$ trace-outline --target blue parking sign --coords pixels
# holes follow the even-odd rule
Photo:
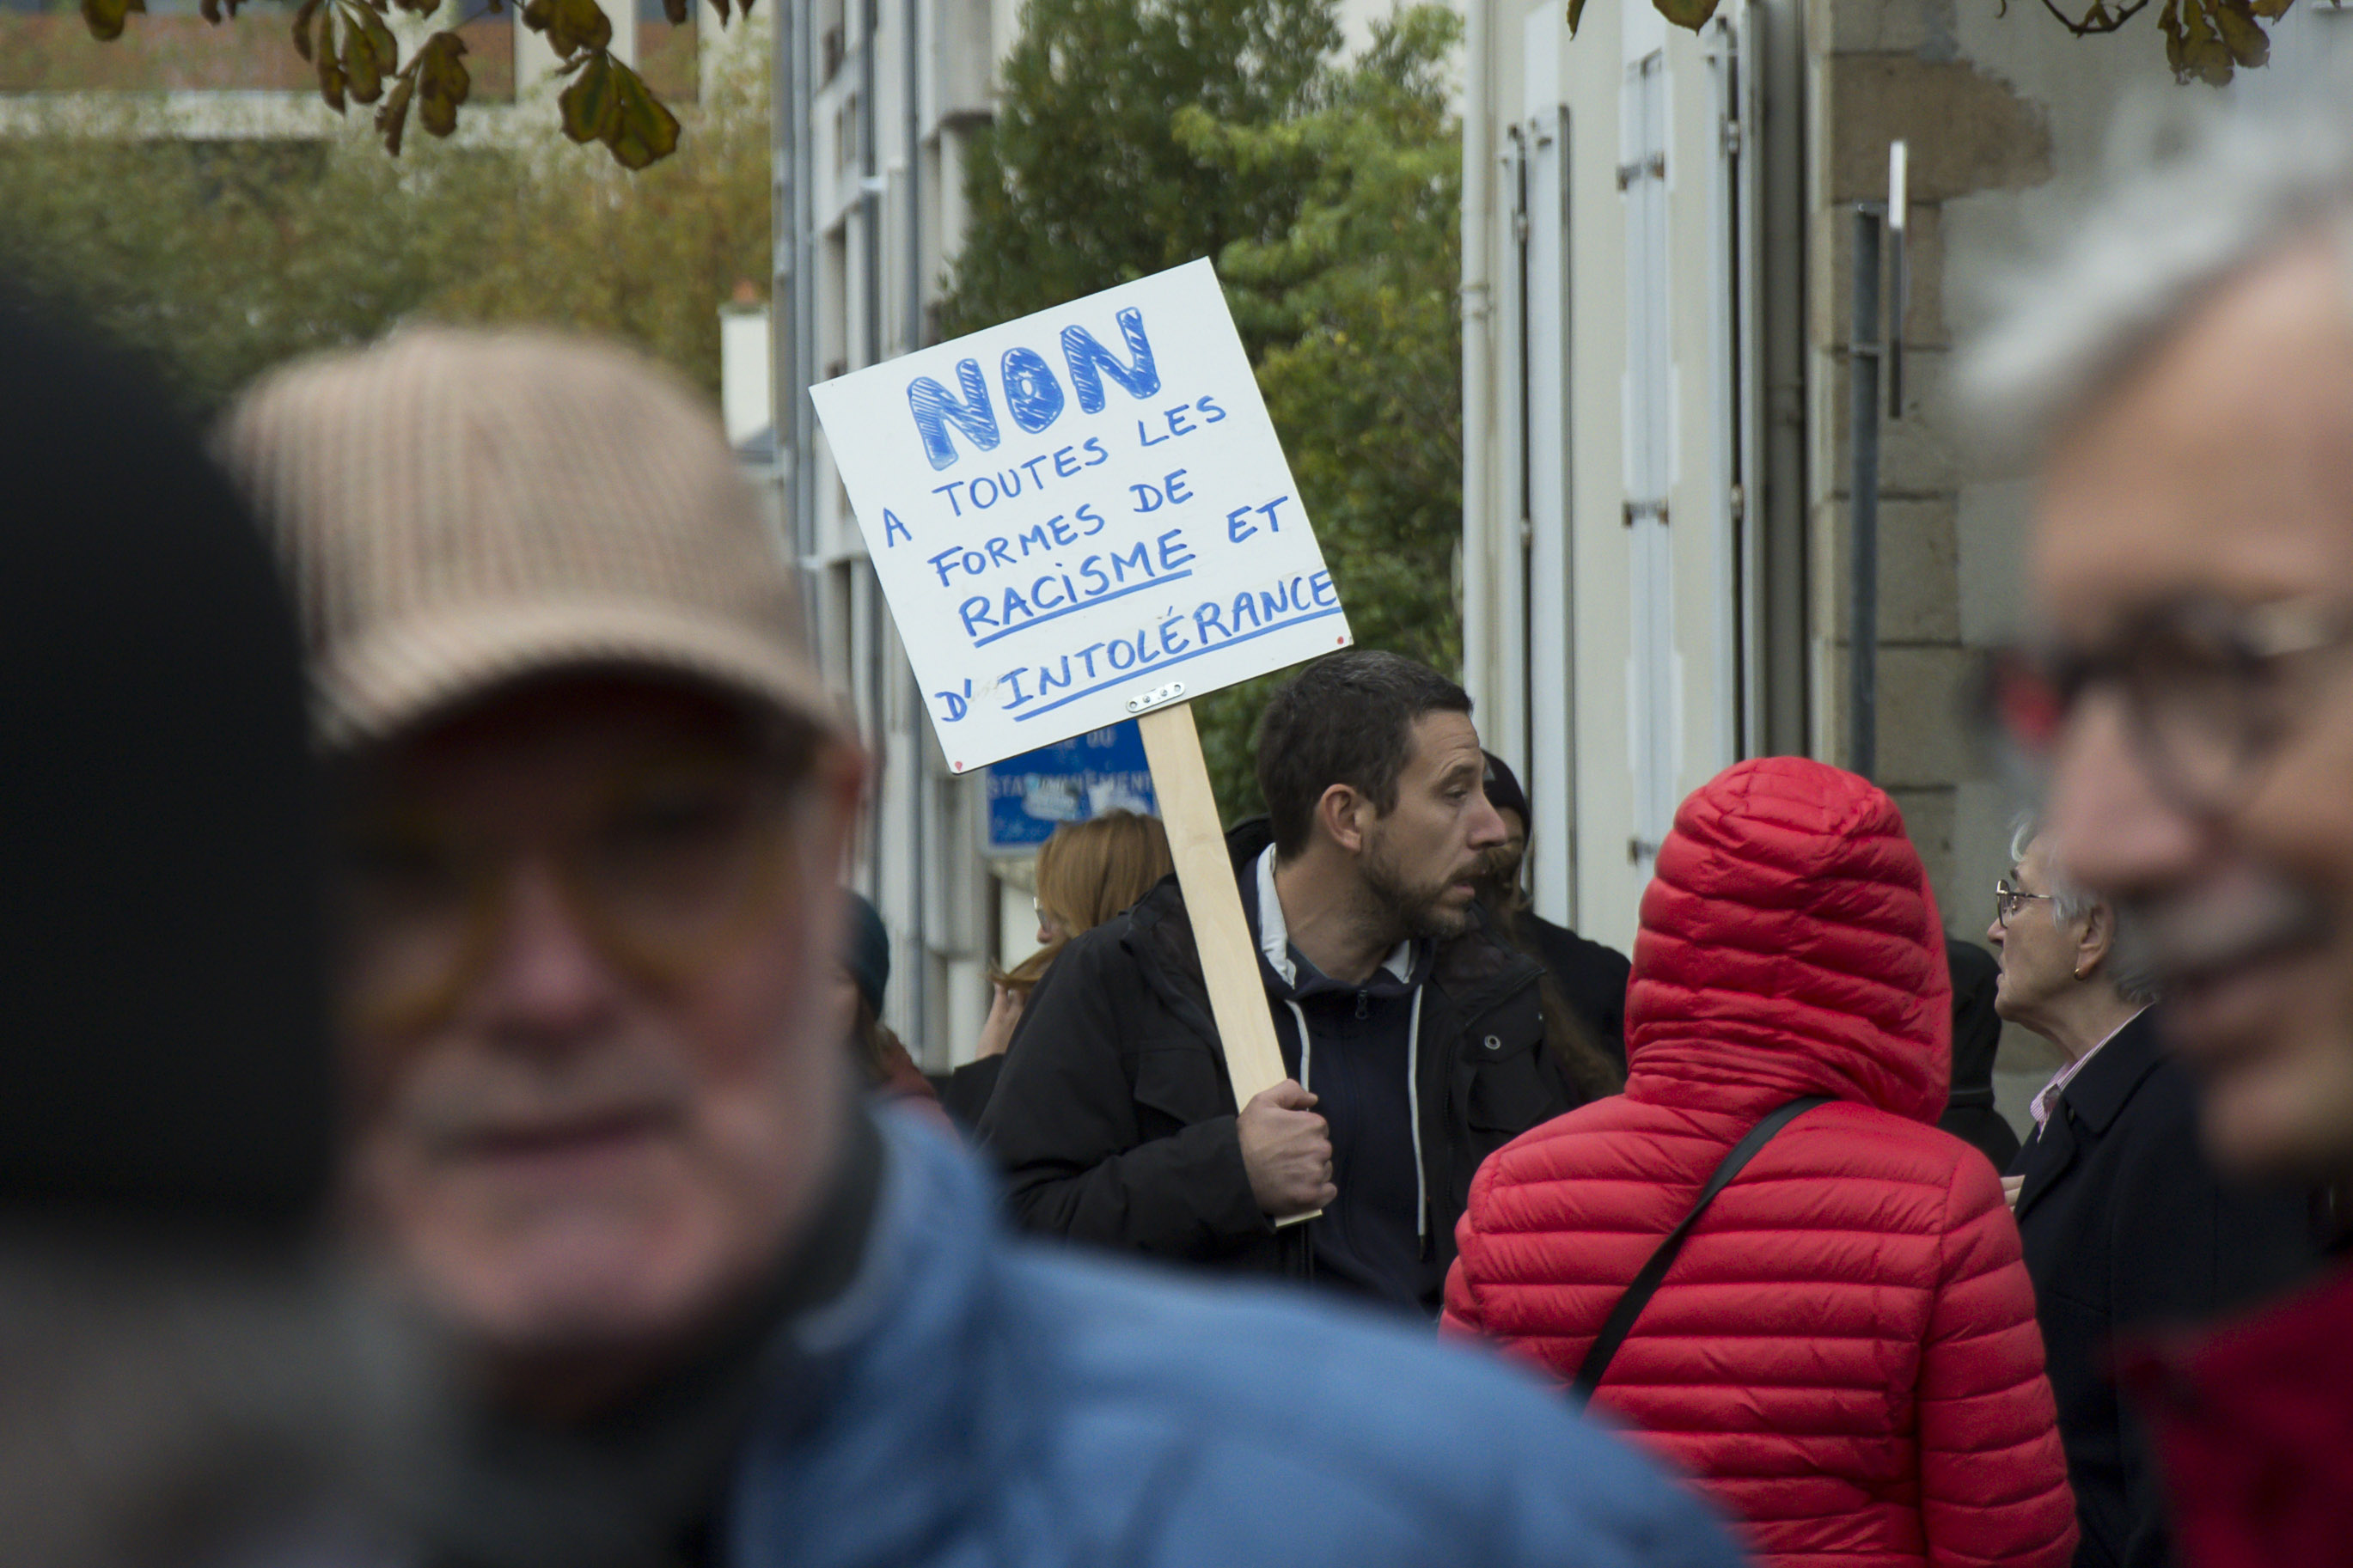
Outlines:
[[[1017,855],[1036,849],[1060,826],[1117,809],[1157,816],[1157,804],[1137,723],[1133,719],[1011,758],[987,767],[987,852]]]

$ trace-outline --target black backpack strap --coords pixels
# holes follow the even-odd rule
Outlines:
[[[1720,1192],[1730,1184],[1755,1154],[1789,1122],[1810,1109],[1830,1102],[1830,1097],[1817,1096],[1795,1099],[1762,1118],[1725,1156],[1697,1196],[1690,1211],[1664,1238],[1617,1302],[1579,1367],[1570,1389],[1579,1405],[1588,1401],[1634,1323],[1674,1261],[1690,1232]]]

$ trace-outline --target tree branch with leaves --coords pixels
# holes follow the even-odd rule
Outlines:
[[[2217,87],[2229,83],[2239,68],[2254,68],[2268,64],[2270,45],[2266,26],[2284,16],[2295,0],[2166,0],[2157,24],[2165,40],[2166,58],[2179,84],[2197,79]],[[2063,8],[2061,0],[2041,0],[2044,7],[2069,32],[2078,37],[2114,33],[2147,8],[2151,0],[2093,0],[2079,15]],[[1714,16],[1720,0],[1653,0],[1656,9],[1669,21],[1695,32]],[[1585,0],[1567,0],[1566,25],[1573,37],[1580,21]],[[2001,0],[2000,14],[2007,15],[2008,0]],[[2334,9],[2342,0],[2328,0]]]
[[[315,67],[322,101],[341,115],[353,104],[375,106],[375,127],[390,154],[399,155],[411,115],[434,137],[451,136],[472,88],[464,42],[454,25],[429,31],[405,60],[393,22],[396,13],[425,21],[439,14],[446,0],[302,0],[292,20],[292,44],[299,56]],[[601,143],[623,168],[639,170],[674,153],[681,122],[636,69],[613,53],[613,23],[599,0],[524,0],[518,16],[523,26],[545,38],[556,57],[558,76],[568,82],[557,98],[563,130],[575,143]],[[145,0],[79,0],[80,12],[92,37],[104,44],[121,38],[132,15],[145,13]],[[202,17],[215,26],[235,19],[241,0],[199,0]],[[723,27],[732,14],[748,16],[754,0],[709,0]],[[693,0],[663,0],[665,14],[673,26],[687,22]],[[490,13],[502,13],[510,0],[489,0]]]

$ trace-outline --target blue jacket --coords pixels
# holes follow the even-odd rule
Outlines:
[[[1141,1568],[1420,1564],[1576,1564],[1585,1568],[1731,1568],[1739,1559],[1703,1505],[1546,1391],[1496,1363],[1356,1309],[1232,1282],[1206,1287],[1008,1237],[988,1180],[938,1132],[889,1117],[885,1171],[868,1255],[851,1289],[781,1336],[730,1507],[728,1562],[736,1568],[963,1565]]]

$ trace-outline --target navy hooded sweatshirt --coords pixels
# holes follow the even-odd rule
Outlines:
[[[1279,901],[1271,896],[1273,851],[1270,847],[1258,858],[1256,874],[1239,879],[1286,1068],[1314,1096],[1330,1129],[1337,1199],[1309,1225],[1315,1271],[1423,1317],[1428,1289],[1427,1174],[1421,1168],[1413,1084],[1419,994],[1432,966],[1434,945],[1426,942],[1406,942],[1362,984],[1347,984],[1324,975],[1286,940]],[[1272,905],[1271,931],[1261,905]]]

